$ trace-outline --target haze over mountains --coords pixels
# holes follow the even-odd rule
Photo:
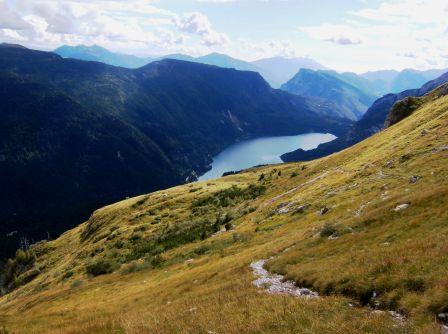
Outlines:
[[[263,77],[272,87],[277,88],[291,80],[301,69],[322,70],[329,70],[325,66],[309,58],[291,58],[279,57],[267,58],[249,62],[231,57],[225,54],[213,53],[204,56],[194,57],[183,54],[171,54],[163,56],[140,57],[112,52],[98,45],[87,46],[83,45],[73,46],[63,45],[53,51],[65,58],[71,58],[89,61],[96,61],[111,65],[129,68],[138,68],[151,62],[167,58],[195,62],[246,71],[254,71],[260,73]],[[388,70],[372,71],[361,74],[332,72],[334,76],[352,85],[370,95],[380,96],[390,93],[396,93],[421,86],[425,83],[436,78],[447,71],[440,69],[421,71],[408,69],[402,71]]]
[[[319,97],[324,99],[333,105],[334,110],[342,117],[346,117],[355,121],[361,118],[365,112],[376,99],[379,96],[373,95],[369,89],[369,82],[353,74],[348,73],[339,74],[333,71],[315,71],[307,69],[301,69],[297,75],[285,84],[281,86],[281,89],[298,95],[307,96]],[[363,89],[357,87],[362,87]]]
[[[147,58],[143,58],[112,52],[97,45],[89,46],[82,45],[74,46],[70,46],[64,45],[53,51],[63,57],[68,57],[83,60],[90,60],[97,61],[116,66],[135,68],[145,65],[152,61],[164,59],[175,59],[201,63],[228,68],[234,68],[238,70],[243,70],[259,72],[271,85],[276,88],[290,79],[297,73],[300,68],[321,69],[325,69],[325,67],[311,59],[307,58],[290,58],[278,57],[262,59],[253,62],[249,62],[233,58],[224,54],[214,53],[199,57],[194,57],[182,54],[173,54],[162,56],[155,56]]]
[[[0,139],[2,156],[0,160],[0,179],[2,186],[0,203],[1,236],[17,230],[16,236],[27,235],[35,240],[46,237],[47,232],[54,236],[83,220],[97,207],[130,196],[182,183],[205,171],[213,156],[237,140],[259,136],[288,135],[311,132],[330,132],[337,135],[345,133],[352,121],[334,114],[332,107],[316,99],[302,97],[271,88],[257,72],[246,72],[189,62],[166,59],[135,69],[128,69],[99,63],[63,58],[53,53],[37,51],[3,44],[0,48],[0,98],[2,102],[0,113]],[[11,245],[2,242],[3,251],[17,241],[10,238]]]

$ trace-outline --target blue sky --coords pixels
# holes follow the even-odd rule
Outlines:
[[[212,52],[225,53],[238,58],[250,60],[274,56],[296,57],[308,56],[335,70],[361,72],[369,70],[415,68],[420,69],[448,67],[448,0],[442,0],[125,0],[0,0],[0,40],[19,43],[36,48],[50,50],[62,44],[99,44],[114,51],[144,55],[156,55],[180,52],[198,56]]]

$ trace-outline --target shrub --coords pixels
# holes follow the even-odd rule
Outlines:
[[[146,260],[148,261],[152,268],[158,268],[162,266],[165,261],[165,259],[159,254],[156,255]]]
[[[136,262],[132,262],[126,265],[125,265],[121,271],[121,273],[125,275],[128,274],[140,271],[148,268],[148,264],[144,263]]]
[[[249,240],[250,238],[250,236],[248,234],[244,233],[234,233],[232,236],[234,242],[245,242]]]
[[[194,252],[197,255],[202,255],[206,253],[210,250],[210,246],[208,245],[205,245],[201,246],[195,249]]]
[[[25,251],[20,249],[16,251],[16,255],[15,259],[18,264],[25,265],[29,264],[32,260],[33,258],[31,254],[27,251]]]
[[[227,189],[217,192],[210,196],[196,200],[192,204],[192,209],[208,206],[225,207],[236,204],[242,201],[254,199],[261,195],[265,192],[266,188],[263,186],[250,185],[249,187],[245,188],[240,188],[236,186],[233,186]]]
[[[97,276],[110,273],[114,271],[115,270],[117,265],[111,261],[102,259],[88,265],[87,264],[86,271],[87,273],[93,275],[93,276]]]
[[[10,334],[11,332],[4,326],[3,325],[0,329],[0,334]]]
[[[84,283],[83,282],[82,280],[75,280],[71,285],[72,288],[75,288],[80,286]]]
[[[424,292],[425,290],[425,283],[423,279],[419,278],[409,278],[404,281],[405,288],[410,291],[419,292]]]
[[[67,279],[73,276],[74,272],[73,274],[73,271],[69,270],[68,271],[67,270],[63,276],[63,279]]]
[[[337,230],[335,226],[333,224],[329,224],[327,223],[320,232],[320,236],[323,237],[328,237],[333,236],[337,234]]]
[[[14,283],[15,287],[18,287],[25,284],[29,282],[39,275],[40,274],[40,270],[37,268],[33,268],[29,270],[16,277]]]

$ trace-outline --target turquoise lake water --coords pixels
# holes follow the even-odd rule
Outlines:
[[[293,136],[265,137],[243,141],[230,146],[213,158],[212,169],[199,178],[200,181],[221,177],[223,173],[230,171],[236,171],[263,164],[273,164],[282,162],[280,158],[282,154],[296,150],[300,148],[307,150],[315,148],[320,144],[337,139],[333,134],[312,133]]]

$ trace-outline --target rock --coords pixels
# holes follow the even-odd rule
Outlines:
[[[417,175],[413,175],[415,176],[410,177],[409,181],[412,185],[413,184],[417,183],[420,179],[421,177]]]
[[[448,326],[444,325],[442,325],[441,328],[441,333],[444,334],[448,334]]]
[[[431,152],[436,153],[437,153],[441,152],[446,151],[448,150],[448,145],[444,145],[440,147],[435,149]]]
[[[388,160],[384,166],[386,168],[391,168],[393,165],[393,160],[389,160],[389,162]]]
[[[381,200],[384,200],[382,201],[389,199],[389,194],[388,196],[389,192],[387,191],[385,191],[385,192],[381,194]]]
[[[274,274],[269,273],[264,267],[266,260],[259,260],[261,261],[252,262],[250,266],[254,274],[257,278],[253,283],[256,287],[264,289],[267,293],[274,294],[283,294],[290,295],[295,297],[314,298],[318,298],[318,293],[310,290],[306,288],[297,287],[293,281],[283,281],[284,277],[282,275]]]
[[[328,207],[324,207],[319,210],[319,214],[322,216],[329,212],[330,209]]]
[[[302,213],[303,213],[312,205],[308,204],[304,204],[297,207],[297,209],[293,212],[297,214]]]
[[[397,206],[396,207],[393,211],[398,212],[406,209],[411,205],[408,203],[403,203],[405,204],[401,204]]]
[[[289,203],[282,203],[278,206],[277,213],[278,214],[286,214],[293,210],[295,205],[295,203],[291,202]]]
[[[397,123],[411,115],[414,111],[418,109],[421,105],[423,103],[421,97],[415,97],[411,96],[403,99],[395,103],[391,109],[389,113],[385,122],[385,129]]]
[[[395,311],[389,311],[389,313],[398,323],[403,325],[404,324],[406,320],[405,316],[402,315],[402,314]]]

